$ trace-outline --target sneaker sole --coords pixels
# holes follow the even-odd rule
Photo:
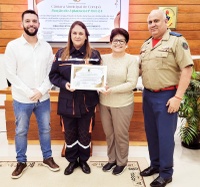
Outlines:
[[[28,166],[26,166],[23,170],[20,175],[16,176],[12,176],[11,174],[11,178],[13,179],[18,179],[19,178],[24,174],[22,173],[28,169]]]
[[[124,168],[120,173],[117,174],[111,173],[116,176],[120,175],[126,170],[127,166],[125,167]]]
[[[51,171],[55,172],[60,170],[60,168],[52,168],[48,165],[44,163],[42,163],[43,166],[48,167]]]
[[[108,172],[112,171],[115,167],[117,165],[115,165],[108,170],[105,170],[101,169],[105,172]]]

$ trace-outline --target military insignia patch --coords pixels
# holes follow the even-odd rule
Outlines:
[[[183,41],[182,46],[186,51],[188,48],[188,44],[185,42],[184,43]]]

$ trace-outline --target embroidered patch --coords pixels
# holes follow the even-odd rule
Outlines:
[[[188,44],[184,42],[183,41],[182,46],[186,51],[188,48]]]

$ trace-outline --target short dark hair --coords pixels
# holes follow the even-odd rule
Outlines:
[[[38,18],[38,14],[33,10],[30,9],[25,11],[22,13],[22,21],[23,19],[25,14],[35,14]]]
[[[112,42],[114,37],[119,34],[124,36],[127,44],[129,40],[129,34],[125,29],[121,28],[116,28],[112,30],[111,33],[110,38],[110,42]]]

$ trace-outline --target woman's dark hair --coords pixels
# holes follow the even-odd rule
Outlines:
[[[73,44],[72,39],[71,41],[71,37],[72,29],[77,25],[81,26],[85,31],[86,37],[85,44],[83,45],[86,45],[86,54],[84,58],[90,58],[92,51],[91,47],[90,46],[89,40],[88,36],[89,38],[89,33],[87,28],[85,24],[83,22],[79,21],[76,21],[71,25],[68,36],[68,41],[67,45],[62,54],[61,59],[64,60],[69,58],[70,56],[70,49],[72,48]]]
[[[129,40],[129,34],[125,29],[121,28],[116,28],[112,30],[111,33],[110,38],[110,42],[112,42],[114,37],[119,34],[124,36],[127,44]]]
[[[33,14],[37,16],[38,19],[38,14],[33,10],[27,10],[23,12],[22,15],[22,21],[23,19],[25,14]]]

